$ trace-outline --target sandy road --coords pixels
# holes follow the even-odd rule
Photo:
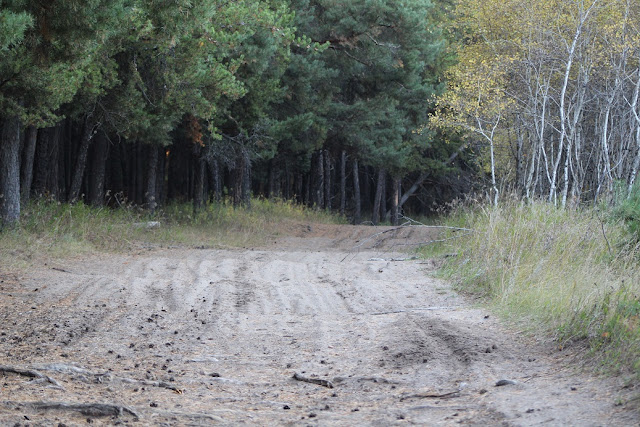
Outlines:
[[[332,226],[314,226],[299,230],[298,236],[279,240],[267,248],[236,250],[198,249],[155,250],[124,256],[107,256],[60,262],[24,274],[0,274],[0,365],[31,369],[50,377],[52,381],[0,373],[0,425],[116,424],[147,425],[395,425],[631,425],[639,422],[636,414],[614,405],[622,390],[614,382],[595,379],[571,369],[560,353],[524,340],[506,329],[484,310],[472,308],[446,284],[428,276],[433,267],[429,261],[408,259],[395,244],[428,240],[429,236],[414,230],[384,233],[372,240],[364,239],[373,229]],[[108,404],[132,410],[109,416],[95,416],[99,407],[57,407],[51,403],[80,404]],[[323,381],[317,384],[295,380],[292,375]],[[494,383],[505,378],[516,383],[497,387]]]

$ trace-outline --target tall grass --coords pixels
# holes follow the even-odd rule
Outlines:
[[[563,346],[573,343],[585,344],[602,367],[610,369],[631,370],[640,376],[640,257],[624,223],[614,220],[611,212],[603,213],[596,208],[576,211],[560,209],[543,202],[528,204],[513,202],[496,207],[476,207],[459,209],[449,217],[450,224],[463,225],[476,231],[460,239],[452,239],[426,250],[444,252],[449,255],[442,271],[443,275],[455,279],[461,289],[485,296],[496,309],[525,329],[550,334]]]
[[[19,225],[15,228],[0,233],[0,266],[7,268],[12,265],[28,266],[33,259],[45,257],[65,257],[103,251],[124,251],[152,246],[175,245],[194,247],[238,247],[264,244],[269,238],[287,233],[294,224],[304,222],[340,222],[340,218],[327,213],[306,208],[287,201],[258,199],[252,200],[251,209],[235,208],[228,202],[208,204],[195,214],[190,204],[172,204],[158,211],[152,216],[145,211],[134,207],[127,207],[115,209],[90,207],[82,203],[66,204],[41,199],[33,202],[24,207]],[[160,222],[158,227],[147,227],[150,221]]]

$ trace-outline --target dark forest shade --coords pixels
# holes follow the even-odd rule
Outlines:
[[[208,1],[153,4],[136,0],[110,0],[99,6],[62,0],[45,8],[26,2],[4,2],[0,9],[7,24],[0,31],[3,53],[0,63],[0,121],[2,126],[0,182],[3,186],[3,223],[11,223],[19,219],[21,193],[23,203],[34,195],[65,201],[115,206],[131,203],[146,207],[152,213],[167,202],[192,202],[196,211],[209,201],[220,202],[227,195],[235,205],[249,207],[252,196],[280,197],[346,215],[359,224],[365,210],[374,210],[374,223],[385,219],[387,173],[409,182],[425,175],[437,180],[442,171],[432,167],[458,146],[435,141],[432,134],[413,132],[427,121],[431,95],[441,92],[443,43],[428,0],[335,3],[317,0],[229,2]],[[405,206],[421,211],[428,209],[436,191]]]

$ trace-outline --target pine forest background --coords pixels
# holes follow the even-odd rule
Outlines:
[[[397,221],[400,211],[423,215],[453,199],[469,194],[482,194],[495,204],[504,193],[528,200],[543,198],[563,207],[605,200],[616,192],[632,193],[640,165],[640,3],[635,0],[405,0],[255,0],[239,1],[135,0],[41,1],[0,0],[0,222],[4,227],[19,221],[21,206],[35,197],[116,207],[133,204],[151,211],[172,202],[193,202],[194,209],[223,200],[249,207],[252,196],[276,197],[346,215],[354,222]]]

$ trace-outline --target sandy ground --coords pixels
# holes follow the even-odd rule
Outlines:
[[[8,372],[0,373],[0,425],[114,425],[407,425],[639,425],[638,414],[615,404],[626,397],[617,379],[598,379],[576,371],[565,353],[523,337],[501,325],[494,316],[454,293],[448,283],[430,277],[434,262],[411,258],[405,244],[431,240],[429,229],[413,228],[391,232],[389,228],[301,225],[292,230],[292,237],[278,238],[266,248],[237,250],[158,248],[124,256],[105,256],[56,262],[22,273],[0,272],[0,365],[30,370],[45,377],[33,378]],[[499,380],[508,380],[506,385],[496,386]],[[365,237],[387,230],[370,240]]]

